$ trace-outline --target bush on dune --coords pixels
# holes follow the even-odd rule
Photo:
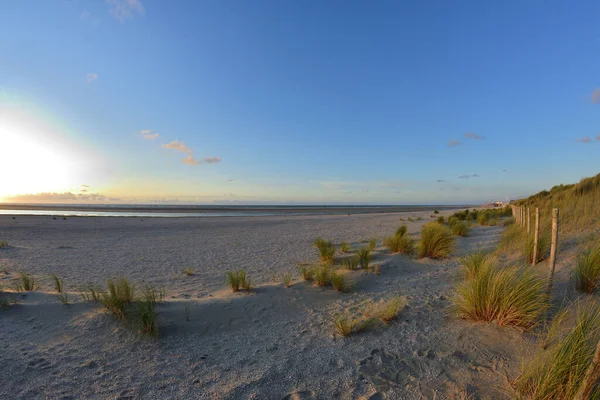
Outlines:
[[[464,237],[468,235],[469,231],[467,224],[462,221],[458,220],[450,224],[450,228],[453,235],[460,236]]]
[[[578,290],[585,293],[595,293],[600,287],[600,244],[597,245],[587,250],[579,255],[576,266],[573,271],[573,275],[575,280],[575,285]]]
[[[430,223],[423,225],[419,247],[419,257],[421,258],[425,257],[434,258],[448,258],[454,250],[455,246],[454,238],[448,228],[437,223]]]

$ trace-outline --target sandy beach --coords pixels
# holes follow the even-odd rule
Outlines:
[[[0,238],[9,241],[9,248],[0,249],[0,284],[6,290],[21,270],[35,275],[41,287],[36,291],[18,295],[18,303],[0,312],[0,337],[3,372],[0,376],[0,398],[123,399],[127,398],[270,399],[423,399],[453,399],[475,394],[480,398],[509,398],[506,383],[518,373],[522,352],[528,339],[517,329],[465,322],[447,317],[448,297],[457,280],[458,257],[472,250],[493,248],[498,242],[503,227],[474,226],[469,236],[457,239],[457,253],[447,260],[432,260],[390,254],[380,241],[405,222],[410,235],[417,237],[422,224],[433,220],[429,212],[387,214],[229,218],[104,218],[0,217]],[[166,301],[158,307],[159,339],[144,338],[93,303],[84,302],[76,293],[87,283],[103,285],[106,279],[123,275],[139,285],[150,282],[167,290]],[[372,263],[381,265],[381,276],[360,270],[347,273],[358,285],[350,294],[313,286],[299,277],[298,264],[318,260],[312,241],[320,235],[338,244],[346,240],[354,250],[371,237],[380,238]],[[346,310],[358,310],[370,300],[384,299],[394,295],[407,295],[408,305],[396,321],[346,338],[334,334],[331,315]],[[245,268],[255,287],[251,293],[233,293],[225,286],[224,271]],[[60,304],[52,290],[50,274],[61,277],[72,302],[68,305]],[[287,273],[295,276],[291,288],[285,288],[280,277]],[[193,275],[184,275],[184,268],[193,268]],[[441,211],[440,215],[449,216],[453,211]]]

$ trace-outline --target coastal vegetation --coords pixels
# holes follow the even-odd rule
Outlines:
[[[436,259],[439,258],[449,258],[455,248],[455,241],[449,229],[443,225],[436,223],[428,223],[423,226],[419,246],[419,257],[422,258],[427,257]]]

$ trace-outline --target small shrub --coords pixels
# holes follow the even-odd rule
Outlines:
[[[307,281],[312,281],[314,278],[314,273],[315,271],[313,267],[307,266],[299,266],[303,279]]]
[[[462,221],[456,217],[457,216],[453,216],[455,215],[448,217],[448,219],[447,221],[449,226],[451,226],[456,223]]]
[[[247,275],[245,270],[239,270],[235,271],[226,271],[226,279],[229,286],[233,292],[237,292],[241,289],[250,290],[251,288],[251,283],[249,279],[247,279]]]
[[[126,278],[121,278],[117,280],[107,280],[107,292],[102,292],[102,297],[101,301],[105,308],[120,319],[125,321],[128,306],[132,303],[134,299],[135,289],[134,285],[129,282]]]
[[[340,248],[341,252],[346,253],[350,251],[350,248],[347,242],[343,241],[345,242],[342,242]]]
[[[528,328],[536,324],[548,307],[545,280],[538,278],[535,271],[529,267],[513,267],[501,269],[484,264],[473,278],[463,282],[458,285],[452,297],[451,312],[458,317],[465,319],[490,322],[495,320],[500,325],[511,325]]]
[[[58,278],[54,273],[51,277],[54,284],[54,287],[57,293],[61,293],[62,291],[62,280]]]
[[[387,300],[382,300],[379,302],[372,305],[367,311],[367,315],[379,319],[385,323],[387,323],[393,320],[400,314],[407,304],[406,297],[402,296],[397,296]]]
[[[490,218],[488,213],[479,213],[477,217],[477,220],[479,224],[483,226],[487,226],[489,222]]]
[[[406,235],[401,236],[395,235],[384,239],[384,244],[391,252],[396,253],[403,253],[408,254],[412,253],[414,245],[414,241],[410,236]]]
[[[336,291],[345,292],[349,292],[352,288],[353,285],[343,273],[333,271],[330,274],[330,280],[333,287]]]
[[[319,266],[321,267],[316,268],[313,278],[313,282],[315,285],[323,287],[328,285],[330,282],[330,277],[331,273],[330,271],[330,267],[326,265]]]
[[[439,216],[436,220],[436,222],[439,224],[443,224],[441,225],[445,224],[445,220],[443,216]]]
[[[348,336],[351,334],[360,332],[370,328],[374,325],[375,318],[365,318],[355,317],[346,313],[344,314],[336,314],[333,318],[333,323],[335,332],[344,337]]]
[[[465,279],[472,279],[477,277],[482,268],[486,268],[490,266],[490,254],[482,251],[477,251],[469,254],[461,258],[460,262],[462,266],[462,274]]]
[[[468,235],[469,231],[467,224],[462,221],[457,221],[450,225],[450,229],[453,235],[464,237]]]
[[[186,276],[190,276],[194,274],[194,270],[191,268],[185,268],[183,271]]]
[[[401,221],[405,221],[405,219],[401,217],[398,219]]]
[[[551,241],[551,237],[547,234],[543,234],[538,237],[538,248],[536,264],[542,261],[549,256]],[[531,234],[526,241],[526,248],[525,250],[527,263],[531,264],[533,262],[534,244],[534,238]]]
[[[292,278],[292,276],[288,274],[287,274],[283,276],[283,282],[285,287],[288,288],[291,286]]]
[[[369,249],[372,251],[376,249],[378,240],[377,238],[371,238],[369,241]]]
[[[575,281],[575,285],[578,290],[587,293],[593,293],[597,291],[600,286],[600,244],[587,250],[578,257],[576,266],[573,271]]]
[[[423,226],[421,234],[421,238],[419,246],[419,257],[421,258],[425,257],[436,258],[448,258],[454,250],[455,244],[454,239],[449,229],[442,225],[435,223],[429,223]]]
[[[357,269],[360,262],[360,260],[359,256],[354,256],[352,257],[348,257],[341,260],[341,264],[345,269],[350,270],[355,270]]]
[[[436,208],[434,211],[434,214],[439,214],[439,212]]]
[[[371,255],[370,249],[367,247],[361,247],[357,253],[357,255],[359,258],[359,262],[361,266],[362,269],[368,269],[372,256]]]
[[[396,231],[395,235],[401,237],[406,235],[407,233],[407,226],[403,224],[403,225],[399,227]]]

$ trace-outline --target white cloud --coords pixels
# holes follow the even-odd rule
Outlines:
[[[6,198],[10,201],[17,202],[52,202],[75,201],[103,201],[107,199],[103,194],[93,193],[75,194],[71,192],[58,193],[54,192],[45,192],[43,193],[18,195]]]
[[[98,74],[94,73],[88,73],[86,74],[87,82],[90,83],[96,80],[99,76]]]
[[[159,133],[153,132],[149,129],[143,129],[145,130],[141,130],[138,134],[140,136],[144,139],[147,140],[152,140],[156,139],[160,136]]]
[[[177,140],[175,140],[170,143],[161,145],[163,148],[182,152],[190,154],[192,153],[192,150],[184,144],[184,143]]]
[[[197,160],[190,154],[183,159],[183,163],[189,165],[196,165],[200,163],[201,162]]]
[[[194,158],[192,150],[186,145],[182,142],[176,140],[172,142],[167,144],[163,144],[162,147],[166,149],[171,150],[182,152],[188,154],[183,160],[182,160],[184,164],[191,165],[197,165],[202,163],[211,164],[218,163],[222,161],[222,157],[213,157],[215,156],[206,157],[200,160]]]
[[[144,7],[139,0],[105,0],[110,6],[109,12],[117,19],[123,24],[126,20],[132,19],[138,14],[143,15],[145,11]]]

